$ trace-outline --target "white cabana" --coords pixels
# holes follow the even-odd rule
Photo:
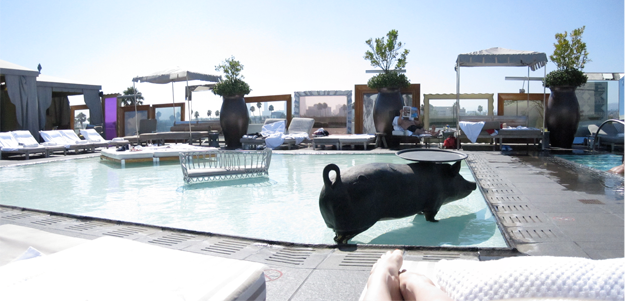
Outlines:
[[[456,100],[457,132],[459,129],[459,119],[460,105],[459,101],[460,89],[460,67],[528,67],[528,79],[530,69],[533,71],[545,66],[548,61],[546,54],[541,52],[514,50],[496,47],[469,53],[459,54],[456,63]],[[528,96],[529,94],[529,85],[528,87]],[[545,94],[545,88],[543,93]],[[546,67],[545,74],[546,76]]]
[[[41,73],[37,79],[37,91],[39,107],[39,121],[41,129],[44,129],[46,122],[46,111],[51,105],[53,95],[83,95],[84,101],[89,109],[90,119],[90,124],[97,125],[103,124],[103,118],[102,105],[99,93],[101,89],[101,85],[95,85],[75,82],[70,80],[58,78],[42,74]]]
[[[34,137],[38,137],[40,128],[38,113],[37,92],[37,86],[36,79],[40,72],[8,62],[0,60],[0,75],[5,78],[7,92],[11,103],[15,106],[16,115],[15,120],[21,129],[30,131]],[[0,110],[0,119],[3,113]]]
[[[189,81],[200,80],[198,81],[215,82],[219,82],[222,76],[218,76],[200,73],[179,69],[168,69],[146,76],[140,76],[133,78],[133,89],[136,82],[149,82],[147,83],[163,84],[172,83],[172,109],[174,102],[174,87],[173,83],[178,82],[186,82],[185,96],[188,106],[191,99],[191,91],[189,88]],[[191,118],[190,108],[189,111],[189,129],[190,139],[191,137],[191,126],[190,122]],[[135,112],[136,110],[136,97],[135,99]],[[138,123],[136,123],[137,129],[138,134]]]

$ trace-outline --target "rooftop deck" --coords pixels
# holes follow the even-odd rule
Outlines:
[[[404,259],[434,261],[449,258],[460,258],[486,260],[510,256],[531,255],[575,256],[596,259],[624,257],[623,177],[565,164],[561,160],[535,154],[503,155],[499,152],[485,151],[466,151],[469,156],[467,161],[492,211],[497,217],[502,230],[510,245],[507,249],[453,248],[443,247],[429,248],[405,247]],[[241,238],[163,228],[0,206],[0,224],[13,224],[69,236],[91,239],[107,235],[115,236],[184,251],[264,263],[271,267],[266,273],[268,300],[357,300],[367,280],[371,267],[380,255],[391,248],[381,246],[317,247],[277,244]],[[27,160],[0,160],[0,167],[20,164],[98,156],[96,153]],[[370,153],[389,152],[383,149],[372,149]],[[289,152],[308,151],[312,149],[300,149]]]

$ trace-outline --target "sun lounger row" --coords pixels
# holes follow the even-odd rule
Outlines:
[[[45,143],[39,143],[32,135],[29,131],[22,130],[0,133],[0,152],[6,155],[24,155],[27,161],[32,154],[42,154],[47,157],[54,152],[63,152],[64,155],[69,151],[79,152],[80,151],[94,151],[96,147],[107,147],[112,146],[127,145],[130,141],[115,139],[112,141],[105,140],[93,129],[81,130],[81,134],[86,138],[83,140],[72,130],[39,131],[40,135],[44,139]]]
[[[30,159],[30,155],[37,154],[42,154],[47,158],[52,152],[59,151],[65,153],[65,147],[52,144],[39,144],[32,136],[29,131],[23,130],[18,131],[8,132],[0,132],[0,152],[5,155],[24,155],[26,160]]]
[[[185,183],[193,183],[228,180],[267,176],[272,154],[271,148],[259,151],[233,150],[224,150],[180,152],[179,157],[184,178]]]

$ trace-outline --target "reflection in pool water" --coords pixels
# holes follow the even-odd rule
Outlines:
[[[312,244],[334,244],[332,230],[326,227],[319,210],[318,200],[322,185],[322,170],[328,163],[336,163],[342,170],[354,165],[375,162],[410,163],[393,155],[287,155],[273,154],[268,179],[251,179],[228,182],[184,185],[180,164],[142,165],[128,165],[125,169],[109,164],[101,163],[99,158],[72,160],[50,163],[0,168],[0,204],[146,224],[268,240]],[[443,206],[437,216],[438,223],[425,222],[424,217],[420,215],[394,220],[382,221],[352,239],[351,243],[401,245],[507,247],[505,242],[479,189],[466,198]],[[469,169],[464,164],[460,175],[471,181],[475,181]]]

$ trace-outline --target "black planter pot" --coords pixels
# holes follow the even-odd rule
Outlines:
[[[248,111],[243,96],[238,95],[236,96],[224,96],[220,112],[220,122],[225,140],[227,150],[228,149],[232,149],[241,148],[242,145],[240,141],[243,135],[247,134],[249,119]]]
[[[398,146],[399,142],[392,139],[392,133],[393,129],[392,122],[395,116],[399,116],[400,111],[403,107],[403,100],[399,89],[380,89],[373,109],[373,117],[375,128],[377,133],[385,133],[387,141],[390,147]]]
[[[546,109],[546,126],[549,132],[550,146],[564,148],[571,148],[578,126],[580,117],[579,104],[575,92],[576,87],[568,86],[563,86],[559,87],[550,87],[551,92]]]

